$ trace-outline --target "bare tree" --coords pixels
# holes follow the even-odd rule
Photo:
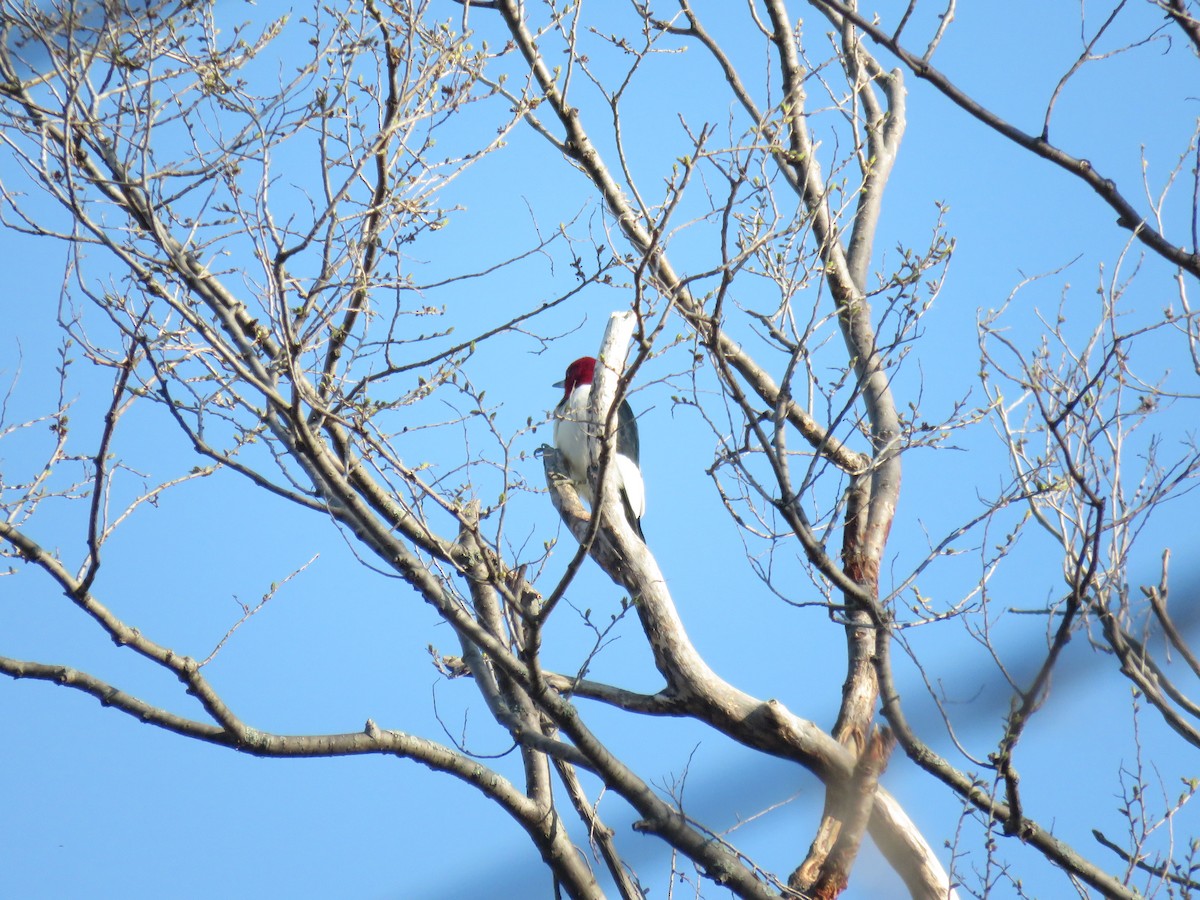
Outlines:
[[[1199,271],[1195,123],[1167,176],[1129,186],[1054,141],[1055,114],[1071,80],[1118,52],[1196,53],[1200,29],[1191,3],[1122,1],[1080,14],[1080,54],[1049,87],[1038,133],[1019,130],[933,65],[954,30],[955,3],[872,8],[826,0],[801,5],[812,23],[778,0],[733,9],[689,2],[598,10],[554,2],[350,2],[230,27],[221,3],[0,2],[0,135],[6,154],[0,213],[7,228],[65,246],[58,403],[29,418],[0,409],[0,434],[10,446],[41,435],[0,478],[0,542],[18,586],[47,580],[108,639],[181,682],[180,705],[164,704],[66,661],[0,657],[5,675],[57,682],[177,735],[268,758],[376,754],[412,760],[465,782],[501,808],[533,841],[559,894],[640,897],[657,887],[628,860],[628,836],[605,822],[627,811],[670,852],[672,878],[700,877],[741,897],[833,897],[843,892],[868,834],[914,898],[1021,889],[1023,860],[1047,862],[1084,896],[1189,895],[1195,846],[1172,832],[1195,788],[1147,802],[1158,759],[1140,757],[1114,783],[1129,833],[1084,844],[1058,827],[1066,813],[1025,797],[1020,746],[1039,721],[1072,638],[1082,636],[1123,682],[1106,703],[1149,730],[1149,710],[1184,744],[1200,745],[1200,709],[1187,692],[1200,667],[1169,597],[1168,552],[1149,521],[1196,484],[1200,453],[1191,431],[1200,351],[1189,291]],[[433,665],[444,679],[471,685],[490,722],[463,739],[368,720],[360,732],[289,735],[254,725],[214,677],[246,623],[309,563],[281,574],[208,643],[157,635],[129,614],[131,585],[109,574],[123,531],[172,493],[234,482],[306,514],[314,532],[344,543],[383,586],[403,582],[444,626],[428,636]],[[1016,332],[1026,297],[1055,276],[1029,277],[975,322],[977,381],[929,402],[916,365],[930,378],[950,352],[927,338],[926,315],[945,286],[954,243],[938,210],[918,247],[885,232],[881,210],[906,129],[906,75],[922,79],[1001,138],[1090,186],[1129,242],[1100,275],[1094,301],[1063,303]],[[814,710],[748,691],[741,675],[721,676],[690,639],[655,546],[630,528],[608,474],[617,405],[647,381],[671,386],[672,413],[707,427],[715,449],[707,470],[688,474],[719,499],[747,550],[743,584],[796,611],[797,633],[772,637],[797,657],[826,632],[845,645],[835,721],[824,727]],[[722,823],[699,820],[596,723],[606,714],[677,719],[809,772],[823,788],[823,806],[786,858],[763,860]],[[525,453],[543,420],[511,421],[484,380],[514,348],[557,349],[569,309],[607,309],[591,413],[602,442],[593,510],[583,506],[552,447],[540,448],[548,501]],[[563,165],[554,178],[595,205],[561,221],[531,186],[526,245],[471,239],[469,205],[490,165],[531,141]],[[935,641],[961,641],[1006,697],[982,737],[965,736]],[[984,474],[953,504],[928,486],[902,502],[901,469],[913,453],[968,448]],[[898,751],[963,811],[953,833],[929,833],[887,788],[885,768]],[[660,686],[598,676],[613,634],[636,623]],[[1174,293],[1148,315],[1125,299],[1135,276]],[[481,730],[504,736],[516,758],[494,760],[476,749]],[[594,565],[618,588],[577,604],[576,599]],[[142,452],[143,424],[175,438],[176,451]],[[1045,603],[995,588],[1009,570]],[[551,502],[578,546],[552,537]],[[1152,584],[1135,582],[1148,557],[1162,562]],[[656,98],[653,121],[636,107],[647,89]],[[704,84],[703,103],[679,90],[688,79]],[[1007,631],[1037,655],[1011,656]],[[1188,365],[1171,373],[1163,346]],[[954,556],[978,558],[965,576]]]

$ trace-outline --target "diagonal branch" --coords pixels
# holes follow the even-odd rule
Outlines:
[[[1127,230],[1156,254],[1200,278],[1200,251],[1196,248],[1190,251],[1173,243],[1150,223],[1118,189],[1116,183],[1098,172],[1087,159],[1076,157],[1049,142],[1044,135],[1033,135],[1025,132],[982,105],[955,85],[948,77],[923,58],[911,53],[881,27],[861,15],[851,4],[835,0],[809,0],[815,7],[844,17],[860,29],[876,43],[894,55],[916,76],[928,82],[952,102],[977,120],[1019,146],[1052,163],[1085,183],[1117,214],[1116,225]],[[1197,25],[1191,18],[1188,33]]]

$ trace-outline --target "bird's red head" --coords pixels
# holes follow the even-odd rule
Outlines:
[[[583,357],[574,361],[568,366],[564,380],[561,384],[564,388],[564,398],[569,397],[576,387],[580,385],[589,385],[593,383],[596,363],[596,359],[592,357]]]

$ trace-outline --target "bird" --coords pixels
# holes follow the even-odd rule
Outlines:
[[[589,469],[598,461],[600,452],[599,428],[590,419],[589,407],[597,360],[592,357],[581,357],[567,367],[564,380],[553,385],[564,389],[563,397],[555,410],[554,440],[569,475],[578,492],[594,510],[594,490]],[[640,449],[637,422],[630,405],[623,399],[618,410],[615,452],[612,463],[615,467],[616,481],[630,526],[644,542],[640,521],[646,509],[645,489],[639,463]]]

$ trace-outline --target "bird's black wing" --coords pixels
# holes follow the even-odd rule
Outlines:
[[[616,451],[630,459],[636,464],[640,465],[640,445],[636,418],[627,401],[623,400],[618,411],[618,429],[616,437]]]

